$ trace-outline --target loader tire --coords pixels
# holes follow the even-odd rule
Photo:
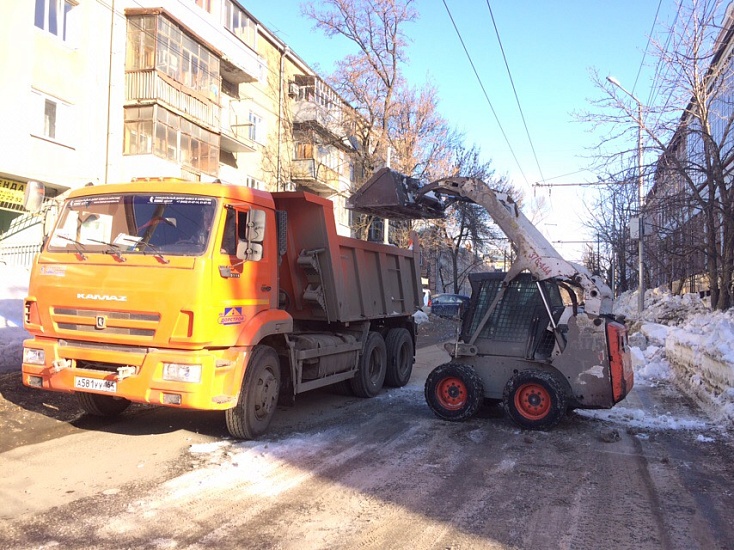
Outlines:
[[[243,380],[239,397],[236,406],[225,411],[226,426],[232,437],[239,439],[253,439],[265,433],[275,413],[278,401],[281,376],[279,356],[273,349],[267,346],[255,346],[250,356]]]
[[[79,405],[89,415],[105,417],[111,417],[119,415],[130,406],[131,402],[127,399],[115,396],[81,392],[77,392],[76,394]]]
[[[383,386],[385,379],[387,364],[387,356],[385,342],[380,334],[376,332],[369,332],[363,348],[362,354],[359,360],[359,366],[355,375],[350,381],[350,385],[354,394],[359,397],[370,398],[375,396],[379,393]]]
[[[404,328],[395,328],[388,331],[385,341],[387,353],[387,367],[385,379],[385,385],[393,387],[402,387],[406,385],[411,377],[414,360],[414,347],[413,340],[408,330]]]
[[[458,363],[447,363],[436,368],[430,373],[426,380],[424,392],[427,403],[436,416],[442,419],[452,421],[464,421],[475,415],[484,399],[483,383],[472,366]]]
[[[565,389],[553,374],[544,371],[532,370],[526,370],[516,374],[507,382],[503,395],[503,403],[505,411],[512,420],[522,428],[534,430],[542,430],[549,429],[558,424],[564,416],[567,408],[567,398]]]

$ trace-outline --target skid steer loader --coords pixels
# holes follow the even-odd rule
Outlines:
[[[385,168],[375,174],[348,202],[348,207],[357,211],[389,218],[412,219],[440,217],[451,204],[457,201],[470,201],[484,208],[513,244],[518,258],[506,273],[475,273],[470,276],[472,291],[470,304],[464,315],[458,340],[444,345],[453,360],[435,368],[425,382],[425,400],[436,415],[444,420],[461,421],[472,417],[485,399],[501,402],[508,416],[523,429],[548,429],[557,424],[570,408],[611,408],[629,393],[634,383],[626,326],[612,315],[612,292],[600,277],[593,275],[584,267],[565,260],[519,209],[518,205],[506,194],[494,191],[484,182],[475,178],[449,177],[421,186],[418,181]]]

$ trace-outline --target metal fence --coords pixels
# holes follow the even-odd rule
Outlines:
[[[36,253],[40,252],[41,248],[41,244],[11,245],[4,245],[0,244],[0,265],[5,265],[30,268],[33,262],[34,257]]]

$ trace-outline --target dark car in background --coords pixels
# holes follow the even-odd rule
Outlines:
[[[439,316],[448,318],[461,317],[469,304],[469,297],[465,295],[455,294],[439,294],[432,297],[430,305],[432,313]]]

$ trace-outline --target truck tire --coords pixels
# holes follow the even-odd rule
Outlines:
[[[250,356],[243,380],[239,397],[236,406],[225,411],[225,416],[227,428],[231,436],[238,439],[253,439],[265,433],[276,410],[278,400],[281,376],[279,356],[273,349],[267,346],[255,346]]]
[[[516,424],[525,429],[538,430],[549,429],[558,424],[565,414],[567,406],[566,390],[554,375],[548,372],[535,370],[525,370],[514,375],[507,383],[503,395],[503,403],[505,411]]]
[[[115,396],[81,392],[77,392],[76,394],[79,405],[85,412],[90,415],[107,417],[116,416],[120,414],[130,406],[131,402],[127,399]]]
[[[389,329],[385,342],[387,353],[387,368],[385,378],[385,385],[393,387],[402,387],[406,385],[411,377],[414,360],[414,345],[409,331],[404,328]]]
[[[383,387],[387,366],[387,354],[384,340],[380,334],[376,332],[369,332],[363,348],[362,354],[359,360],[359,364],[358,369],[355,375],[350,381],[350,385],[355,395],[359,397],[371,398],[377,395]]]
[[[425,398],[432,411],[441,419],[452,421],[464,421],[476,414],[484,398],[483,383],[472,366],[458,363],[448,363],[435,368],[426,379],[425,388]]]

